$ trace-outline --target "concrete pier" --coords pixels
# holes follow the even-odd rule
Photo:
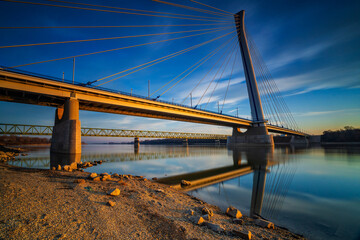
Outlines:
[[[136,137],[134,139],[134,149],[139,149],[140,144],[139,139],[140,138]]]
[[[51,152],[65,154],[81,154],[81,124],[79,118],[79,101],[74,97],[70,97],[72,98],[67,99],[64,106],[56,109],[55,118],[55,122],[52,135],[51,146]]]
[[[258,127],[253,127],[248,129],[247,131],[243,133],[237,128],[233,128],[233,132],[231,137],[228,137],[227,142],[228,147],[236,147],[257,146],[272,146],[274,145],[273,136],[268,134],[268,132],[266,126],[256,126]]]

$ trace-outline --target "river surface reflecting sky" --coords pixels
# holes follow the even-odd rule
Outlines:
[[[164,182],[174,183],[180,179],[190,180],[199,183],[187,193],[218,206],[224,210],[230,205],[237,207],[246,215],[259,214],[277,224],[312,239],[360,239],[360,148],[355,146],[349,147],[318,147],[308,148],[292,146],[278,147],[274,149],[254,148],[229,150],[225,147],[216,146],[158,146],[142,145],[137,153],[131,145],[84,145],[82,155],[76,160],[86,161],[105,160],[105,163],[86,169],[86,171],[100,173],[104,172],[124,174],[141,175],[150,178],[156,177]],[[50,157],[49,148],[33,148],[27,156],[20,156],[17,160],[9,163],[20,166],[38,168],[49,168],[56,163],[50,163]]]

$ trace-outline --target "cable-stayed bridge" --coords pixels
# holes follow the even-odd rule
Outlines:
[[[0,50],[45,46],[60,46],[64,44],[68,44],[121,39],[135,39],[145,37],[164,36],[168,37],[161,40],[122,46],[115,48],[56,58],[11,66],[1,67],[0,72],[0,100],[23,103],[56,107],[55,124],[52,134],[52,151],[66,153],[81,153],[81,128],[78,110],[85,110],[154,118],[216,125],[234,128],[228,143],[232,146],[243,145],[273,145],[273,140],[269,132],[302,136],[308,136],[297,125],[256,46],[245,27],[245,12],[241,11],[235,14],[195,1],[190,1],[202,7],[193,7],[166,1],[154,0],[156,2],[191,11],[196,11],[199,15],[163,12],[63,1],[48,0],[44,2],[5,0],[0,0],[4,2],[31,5],[39,7],[58,8],[119,14],[137,15],[150,17],[168,18],[198,22],[194,24],[176,24],[163,26],[189,27],[198,26],[206,27],[201,29],[133,35],[127,35],[114,37],[8,45],[0,46]],[[204,36],[210,34],[218,34],[213,38],[150,61],[120,71],[104,77],[79,83],[75,82],[75,59],[103,53],[135,48],[183,39],[189,40],[195,37]],[[188,68],[153,92],[146,97],[112,89],[106,89],[101,86],[107,84],[192,51],[216,43],[215,48],[199,60],[188,67],[183,63],[181,64]],[[239,113],[234,116],[223,113],[230,85],[236,64],[241,56],[251,111],[251,119],[241,118]],[[73,78],[71,82],[65,80],[24,71],[19,68],[59,61],[73,58]],[[163,99],[167,93],[175,90],[180,83],[214,56],[219,57],[202,78],[189,86],[189,92],[180,105]],[[1,28],[14,30],[28,29],[71,28],[75,29],[92,28],[149,28],[162,26],[160,25],[123,25],[121,26],[10,26]],[[219,84],[227,83],[221,106],[218,100],[218,111],[212,111],[208,107]],[[202,91],[201,97],[193,99],[194,91]],[[205,78],[210,83],[201,90],[200,87]],[[239,128],[249,129],[244,133],[240,132]],[[183,103],[190,99],[190,106]],[[224,81],[226,71],[230,72]],[[178,34],[184,34],[183,36],[174,37]]]

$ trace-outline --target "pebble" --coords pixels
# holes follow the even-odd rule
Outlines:
[[[115,206],[116,203],[113,201],[109,200],[107,203],[107,205],[112,207]]]
[[[190,186],[191,184],[191,182],[190,181],[182,180],[181,181],[181,186]]]
[[[242,225],[244,224],[244,220],[243,219],[239,219],[235,218],[233,219],[233,223],[237,224]]]
[[[212,223],[208,222],[204,222],[203,226],[204,225],[206,226],[210,229],[218,233],[224,232],[225,230],[224,228],[217,224]]]
[[[237,209],[231,206],[227,208],[226,213],[229,216],[235,218],[241,218],[242,216],[241,212]]]
[[[203,223],[204,221],[205,220],[201,217],[197,216],[192,216],[191,218],[190,216],[190,221],[194,223],[195,224],[199,225]]]
[[[83,184],[87,182],[83,179],[75,179],[74,182],[75,183]]]
[[[100,181],[101,180],[100,177],[96,177],[92,180],[95,181]]]
[[[71,172],[72,170],[71,166],[69,165],[65,165],[64,167],[63,165],[63,170],[66,171],[67,171]]]
[[[210,216],[211,217],[214,215],[212,210],[206,207],[205,206],[202,210],[202,214],[206,214]]]
[[[188,210],[185,212],[189,215],[193,216],[194,215],[194,211],[192,210]]]
[[[250,231],[242,230],[244,231],[232,230],[232,232],[231,232],[233,235],[241,237],[241,238],[250,240],[252,236],[251,232]]]
[[[254,222],[255,224],[264,228],[273,229],[275,229],[274,224],[272,222],[262,219],[256,219]]]
[[[93,179],[97,177],[97,174],[95,173],[89,173],[91,174],[87,177],[90,179]]]
[[[207,221],[211,221],[211,216],[208,214],[204,215],[203,214],[202,218]]]
[[[107,194],[112,196],[116,196],[120,195],[120,190],[117,188],[113,189],[110,189]]]

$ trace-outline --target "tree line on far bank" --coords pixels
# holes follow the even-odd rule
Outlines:
[[[6,135],[4,136],[0,136],[0,144],[9,145],[29,144],[46,144],[50,143],[51,138],[32,137],[24,136]]]
[[[360,128],[355,128],[351,126],[345,126],[344,129],[337,130],[333,131],[330,130],[324,131],[322,136],[321,137],[321,142],[360,142]]]

